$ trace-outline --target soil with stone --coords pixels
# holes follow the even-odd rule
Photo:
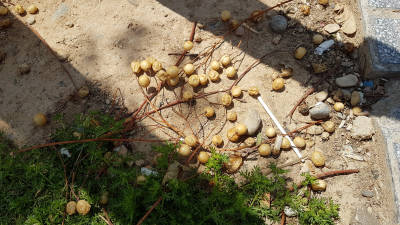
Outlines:
[[[20,16],[13,13],[0,17],[12,19],[12,26],[0,30],[0,75],[0,129],[21,146],[49,142],[49,135],[56,125],[50,118],[57,113],[63,113],[67,119],[78,113],[99,110],[123,118],[133,113],[145,99],[129,66],[131,61],[153,56],[165,66],[174,65],[179,56],[168,54],[181,52],[184,40],[188,40],[194,20],[199,23],[196,30],[194,47],[189,53],[199,53],[216,42],[230,28],[219,19],[220,12],[227,8],[236,19],[247,18],[253,11],[275,5],[280,2],[275,0],[251,1],[149,1],[145,0],[91,1],[35,2],[26,0],[19,3],[25,6],[35,3],[39,9],[39,14]],[[395,218],[394,203],[384,146],[380,132],[366,112],[371,111],[371,107],[385,92],[382,80],[374,80],[372,86],[362,79],[363,68],[359,65],[359,48],[362,44],[363,34],[358,8],[352,1],[332,1],[326,6],[306,0],[288,3],[269,12],[258,22],[239,27],[233,34],[227,36],[224,43],[217,48],[211,59],[217,60],[223,55],[230,54],[239,75],[248,68],[254,60],[268,52],[273,52],[243,78],[238,85],[244,90],[256,85],[260,90],[260,94],[279,120],[289,131],[305,126],[309,122],[321,119],[333,121],[337,127],[333,133],[328,133],[319,125],[315,125],[297,134],[306,140],[307,146],[301,150],[302,155],[309,156],[315,151],[322,151],[326,158],[325,167],[315,167],[310,159],[286,168],[293,182],[299,182],[304,171],[313,174],[342,169],[359,169],[360,173],[327,178],[327,190],[313,195],[330,197],[340,205],[340,219],[336,224],[392,224]],[[222,92],[203,99],[196,100],[195,104],[181,104],[172,108],[187,117],[187,122],[170,108],[162,111],[163,117],[187,135],[193,131],[201,140],[211,134],[205,143],[210,144],[212,135],[220,133],[224,140],[223,149],[233,149],[244,144],[229,142],[226,137],[227,130],[237,124],[225,120],[226,108],[219,104]],[[242,97],[233,99],[233,107],[227,109],[238,113],[238,121],[252,128],[252,136],[266,139],[265,128],[275,126],[258,101],[244,92]],[[194,89],[183,82],[176,88],[164,88],[154,100],[155,106],[160,107],[176,100],[185,89],[199,93],[225,89],[235,81],[221,74],[221,81],[216,83],[210,82],[208,86]],[[258,165],[265,173],[271,161],[280,165],[297,160],[297,155],[291,150],[283,150],[277,157],[260,157],[256,151],[249,156],[244,149],[239,152],[225,151],[229,154],[248,155],[238,171],[246,171]],[[153,129],[154,123],[149,117],[138,123],[128,137],[153,138],[163,140],[177,137],[175,133],[165,129]],[[155,155],[151,150],[151,144],[133,143],[126,145],[130,154],[144,153],[146,165],[151,164]],[[285,80],[285,89],[277,92],[271,89],[273,79],[277,77],[283,67],[293,68],[293,75]],[[319,45],[313,43],[313,34],[322,34],[325,40],[334,40],[334,45],[318,56],[313,52]],[[302,95],[321,79],[323,80],[298,108],[291,119],[286,116]],[[46,113],[50,123],[42,128],[35,127],[31,118],[38,112]],[[210,120],[200,114],[204,107],[209,105],[213,106],[217,115]],[[84,99],[77,97],[74,83],[77,88],[88,85],[91,93]],[[301,61],[294,58],[292,53],[300,46],[307,48],[307,53]],[[152,76],[150,86],[144,90],[146,94],[154,93],[159,81]],[[52,49],[57,53],[57,58],[51,54],[35,33],[39,33]],[[343,111],[337,112],[332,108],[335,102],[346,103]],[[363,112],[354,112],[352,106],[361,106]],[[310,13],[306,16],[303,9],[306,5],[310,6]],[[201,68],[197,73],[207,73],[206,68]],[[187,56],[181,65],[192,60]],[[62,66],[72,75],[70,80]],[[13,5],[6,3],[0,3],[8,7]],[[153,110],[150,106],[144,110]]]

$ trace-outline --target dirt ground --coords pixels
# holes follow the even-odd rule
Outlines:
[[[225,9],[231,11],[234,18],[243,19],[249,16],[254,10],[266,8],[278,4],[279,0],[213,1],[131,0],[109,1],[96,0],[86,1],[65,0],[59,3],[48,1],[18,1],[23,7],[35,3],[39,9],[39,13],[34,15],[8,15],[14,24],[9,28],[0,30],[0,49],[7,54],[0,66],[0,128],[21,146],[48,142],[51,130],[56,126],[52,120],[43,128],[35,127],[31,118],[38,112],[45,113],[49,118],[56,113],[64,113],[67,119],[78,113],[95,109],[108,113],[121,113],[128,115],[134,112],[144,99],[136,78],[132,73],[129,65],[132,60],[142,60],[150,55],[156,58],[165,66],[174,64],[179,56],[168,53],[181,53],[184,40],[188,41],[194,21],[199,22],[195,35],[195,44],[190,53],[199,53],[211,46],[229,29],[219,18],[220,12]],[[324,7],[313,1],[302,0],[292,2],[269,12],[259,23],[249,25],[252,29],[245,29],[242,35],[231,34],[225,37],[225,42],[216,49],[211,58],[218,60],[223,54],[231,55],[239,74],[246,70],[257,58],[269,52],[273,52],[254,68],[240,81],[239,86],[244,90],[257,85],[261,95],[279,120],[290,130],[301,127],[311,121],[310,116],[304,116],[296,110],[291,121],[286,116],[307,89],[323,75],[312,74],[311,63],[326,63],[329,69],[339,65],[316,89],[320,91],[327,90],[331,94],[336,90],[334,78],[343,74],[354,73],[362,74],[362,69],[358,65],[357,49],[352,55],[347,55],[341,51],[343,43],[350,42],[359,48],[363,43],[361,25],[351,38],[339,31],[339,35],[330,35],[322,29],[326,24],[338,22],[335,7],[343,6],[360,19],[355,2],[348,0],[331,0],[330,6]],[[345,127],[336,130],[326,141],[319,135],[312,135],[305,131],[298,134],[314,144],[301,151],[307,156],[316,149],[322,149],[327,159],[325,167],[316,169],[309,160],[289,167],[289,174],[295,181],[299,179],[299,171],[316,173],[342,169],[361,169],[358,174],[327,178],[328,186],[326,191],[316,194],[334,199],[341,207],[339,224],[354,224],[357,210],[364,209],[380,224],[394,224],[395,212],[389,172],[386,165],[386,156],[379,132],[370,140],[360,142],[352,139]],[[227,142],[225,133],[235,124],[225,120],[225,108],[218,103],[222,92],[196,101],[194,105],[183,104],[173,108],[188,117],[187,122],[170,109],[161,111],[163,116],[186,135],[194,131],[201,140],[218,132],[224,137],[224,148],[235,148],[238,144]],[[227,111],[236,111],[240,122],[249,109],[255,109],[261,114],[263,135],[266,127],[275,126],[257,100],[244,93],[242,98],[233,100],[234,106]],[[152,129],[154,122],[146,117],[129,136],[160,139],[179,138],[174,132],[164,129]],[[257,165],[265,169],[271,161],[280,165],[297,159],[293,151],[283,151],[278,158],[264,158],[257,155],[243,164],[241,171]],[[156,108],[177,100],[183,90],[192,90],[182,82],[178,88],[164,88],[154,101]],[[332,49],[319,58],[312,53],[316,46],[312,42],[312,35],[319,32],[327,39],[333,37],[337,42]],[[285,81],[285,89],[280,92],[271,91],[271,85],[274,74],[278,74],[283,65],[293,68],[293,76]],[[281,34],[274,34],[268,26],[270,17],[277,14],[285,15],[289,21],[287,30]],[[225,89],[235,82],[222,75],[221,81],[193,91],[199,93]],[[73,96],[76,89],[62,66],[66,67],[77,89],[86,83],[90,88],[90,95],[82,100]],[[359,161],[343,157],[343,145],[351,145],[365,160]],[[200,115],[202,108],[211,104],[216,110],[216,117],[210,121]],[[130,150],[144,152],[151,161],[150,144],[129,144]],[[293,59],[293,51],[300,46],[306,47],[309,52],[303,60]],[[311,14],[305,17],[298,7],[308,3],[311,7]],[[53,56],[32,29],[38,32],[58,56]],[[30,73],[20,75],[18,68],[23,63],[30,65]],[[145,90],[150,95],[160,82],[152,77],[150,87]],[[310,107],[317,102],[314,93],[305,100]],[[343,121],[335,112],[330,119],[338,125]],[[370,198],[361,196],[364,190],[372,191],[375,195]],[[3,1],[3,5],[11,8],[17,1]],[[31,16],[37,21],[32,25],[26,24]],[[197,72],[206,74],[206,66],[201,66]],[[353,63],[351,67],[341,66],[344,61]],[[347,104],[344,115],[349,114],[350,110]],[[182,66],[192,59],[187,56]],[[210,144],[210,137],[204,143]]]

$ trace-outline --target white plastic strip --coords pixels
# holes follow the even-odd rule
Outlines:
[[[283,127],[281,125],[272,112],[266,104],[261,97],[262,96],[258,96],[258,98],[257,98],[268,114],[278,128],[284,136],[286,136],[289,141],[292,148],[295,152],[298,157],[304,161],[304,159],[302,159],[302,156],[300,152],[296,146],[295,145],[291,138],[287,133]]]

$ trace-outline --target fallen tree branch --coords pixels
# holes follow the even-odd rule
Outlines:
[[[341,175],[345,175],[354,173],[358,173],[359,171],[359,169],[348,169],[350,170],[345,170],[329,171],[324,173],[318,174],[315,176],[317,179],[322,179],[333,176]]]
[[[145,214],[138,222],[136,225],[141,225],[144,221],[150,214],[159,203],[161,202],[162,198],[163,197],[159,197],[159,198],[151,207]]]

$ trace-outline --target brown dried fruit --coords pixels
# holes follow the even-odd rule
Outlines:
[[[82,215],[86,215],[90,210],[91,206],[86,200],[79,200],[77,203],[76,208],[77,212]]]
[[[231,155],[229,159],[229,162],[225,163],[225,167],[226,167],[228,173],[235,173],[238,169],[239,171],[240,166],[242,165],[243,161],[242,157],[233,155]]]

